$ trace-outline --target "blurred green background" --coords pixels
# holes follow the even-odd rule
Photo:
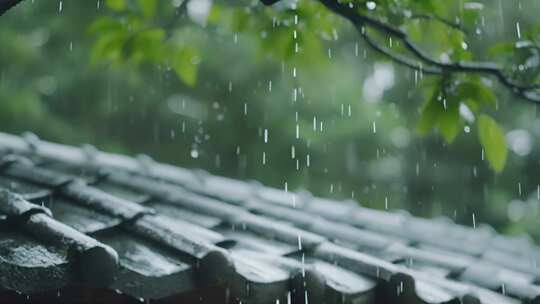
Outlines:
[[[365,206],[389,210],[404,209],[414,214],[427,217],[446,216],[467,225],[484,222],[505,233],[518,234],[525,232],[540,240],[540,151],[538,141],[540,126],[536,105],[518,100],[506,90],[493,86],[498,99],[494,115],[506,133],[509,155],[505,170],[496,175],[482,157],[482,148],[470,127],[465,123],[456,140],[449,145],[437,134],[420,135],[415,128],[425,99],[418,74],[378,57],[366,47],[349,25],[320,6],[301,1],[301,22],[277,28],[272,26],[272,16],[279,8],[264,8],[255,1],[196,0],[197,4],[186,7],[186,16],[174,16],[182,1],[164,1],[160,10],[138,20],[120,1],[26,1],[0,18],[0,131],[19,134],[29,130],[46,140],[76,145],[90,143],[103,150],[131,154],[143,153],[161,161],[245,180],[255,179],[277,188],[306,189],[320,196],[339,199],[353,198]],[[535,24],[540,3],[534,0],[517,1],[484,1],[481,13],[484,23],[479,25],[469,49],[498,41],[516,41],[516,23],[524,29]],[[124,26],[141,22],[156,22],[163,31],[151,32],[140,40],[136,49],[118,51],[118,44],[131,38],[105,32],[116,26],[110,20],[122,20]],[[292,56],[283,53],[296,29],[301,53]]]

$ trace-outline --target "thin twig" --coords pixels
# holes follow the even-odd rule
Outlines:
[[[380,45],[371,38],[366,31],[360,33],[364,40],[371,48],[380,53],[388,57],[397,63],[412,69],[417,70],[423,73],[430,74],[442,74],[442,70],[438,67],[426,66],[423,65],[417,61],[412,60],[408,57],[399,53],[393,52],[387,48],[385,48]]]
[[[528,100],[536,102],[540,102],[540,94],[531,90],[540,89],[540,84],[530,84],[522,83],[506,75],[503,70],[498,64],[491,62],[443,62],[433,58],[413,42],[410,39],[406,32],[371,17],[359,13],[354,7],[340,3],[336,0],[317,0],[322,4],[335,13],[349,20],[355,27],[370,47],[394,60],[399,63],[421,71],[426,72],[426,67],[404,56],[393,53],[377,44],[362,30],[365,25],[377,31],[394,37],[401,41],[406,49],[420,62],[422,62],[431,67],[430,71],[436,74],[445,74],[458,72],[469,73],[487,74],[495,77],[505,86],[518,95]],[[431,69],[435,67],[439,69]]]
[[[467,30],[465,28],[464,29],[460,23],[453,22],[449,20],[443,18],[439,16],[434,15],[420,14],[414,14],[409,17],[411,19],[420,19],[431,20],[439,22],[449,27],[459,31],[465,34],[467,34]]]
[[[174,15],[164,27],[166,30],[169,39],[172,33],[171,29],[176,25],[178,21],[185,17],[187,13],[187,7],[190,0],[184,0],[179,6],[175,8]]]

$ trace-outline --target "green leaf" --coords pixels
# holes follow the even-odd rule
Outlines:
[[[131,43],[127,47],[130,52],[130,59],[137,63],[143,61],[158,63],[162,61],[163,46],[162,46],[165,35],[165,31],[160,28],[155,28],[140,32],[131,39]]]
[[[199,58],[198,50],[191,48],[186,47],[178,51],[173,57],[171,61],[171,65],[174,70],[180,79],[185,83],[190,86],[195,86],[197,79],[198,66],[197,66]]]
[[[486,157],[492,169],[497,172],[501,172],[505,165],[507,157],[507,148],[505,135],[502,130],[492,118],[486,115],[480,115],[478,122],[478,132],[481,144],[484,149]]]
[[[421,115],[419,120],[417,124],[417,128],[420,133],[424,135],[430,132],[436,125],[436,119],[438,114],[438,110],[435,98],[430,98],[426,104],[423,107],[421,111]]]
[[[106,0],[106,2],[105,2],[107,6],[108,7],[112,10],[118,12],[124,11],[127,7],[127,5],[126,0]]]
[[[506,55],[510,55],[514,52],[515,45],[514,43],[504,42],[502,43],[498,43],[494,45],[488,49],[488,54],[494,57],[499,56]]]
[[[422,134],[426,134],[433,129],[437,128],[447,143],[453,142],[461,128],[461,119],[459,113],[459,102],[456,100],[447,100],[446,103],[439,99],[440,94],[439,90],[435,90],[432,96],[424,106],[417,126],[418,131]]]
[[[243,10],[235,10],[233,13],[232,23],[231,27],[234,32],[243,32],[249,27],[251,20],[251,15],[247,12]]]
[[[96,35],[100,35],[106,32],[122,30],[123,26],[121,22],[111,17],[101,17],[97,19],[88,27],[87,31],[89,34]]]
[[[210,12],[207,18],[207,22],[210,24],[218,24],[220,20],[222,17],[223,12],[223,8],[217,4],[213,4],[215,5],[212,5]]]
[[[482,105],[495,106],[496,104],[496,96],[493,92],[493,90],[485,85],[479,80],[470,80],[468,81],[460,82],[455,88],[454,92],[452,94],[455,98],[457,100],[461,102],[465,102],[473,111],[477,111]]]
[[[138,0],[139,5],[142,11],[145,18],[151,18],[155,16],[157,8],[157,1],[155,0]]]
[[[91,62],[95,64],[100,61],[109,60],[115,63],[122,61],[122,48],[124,44],[127,39],[127,32],[119,30],[121,31],[111,31],[107,32],[100,36],[95,43],[92,48],[91,55]]]
[[[452,143],[458,134],[461,128],[460,118],[459,111],[459,102],[454,101],[450,102],[447,101],[446,109],[443,107],[442,111],[439,116],[438,124],[440,132],[447,143]]]

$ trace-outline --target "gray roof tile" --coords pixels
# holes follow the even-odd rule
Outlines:
[[[66,255],[56,248],[47,246],[24,233],[20,231],[4,231],[0,230],[0,274],[0,285],[4,288],[26,293],[32,293],[37,291],[58,289],[69,283],[72,279],[72,273],[70,269],[70,265]]]
[[[343,299],[345,303],[373,303],[375,300],[375,290],[377,283],[375,279],[360,275],[342,268],[336,266],[319,260],[314,260],[313,263],[310,263],[315,271],[323,276],[326,284],[326,297],[328,303],[339,303],[339,301]]]
[[[26,182],[7,177],[0,176],[0,187],[8,190],[12,192],[17,193],[26,200],[32,201],[33,200],[38,200],[43,198],[49,196],[51,191],[47,190]]]
[[[448,219],[421,219],[404,212],[389,212],[365,208],[352,201],[339,202],[313,197],[305,191],[293,192],[266,187],[255,182],[245,182],[159,163],[143,155],[135,158],[102,152],[90,146],[76,148],[42,141],[34,136],[19,137],[0,133],[0,233],[0,273],[0,290],[14,290],[28,294],[49,290],[59,290],[73,283],[104,287],[144,299],[171,299],[174,295],[198,292],[200,297],[217,286],[223,290],[224,299],[251,303],[317,303],[539,303],[540,249],[527,238],[516,239],[497,235],[491,228],[481,225],[474,229],[457,225]]]
[[[196,286],[193,267],[190,263],[181,259],[172,252],[167,250],[156,244],[139,237],[134,236],[124,231],[119,230],[110,232],[99,236],[100,241],[104,242],[116,250],[119,256],[119,263],[121,268],[118,272],[116,281],[112,284],[111,288],[118,289],[135,297],[140,298],[160,298],[194,289]]]
[[[40,168],[36,166],[31,165],[26,161],[17,159],[17,160],[11,162],[6,166],[2,169],[2,173],[8,176],[39,185],[48,187],[55,188],[68,183],[74,179],[70,176]]]
[[[89,234],[112,228],[121,224],[123,220],[98,212],[94,210],[83,207],[76,203],[71,202],[63,198],[56,198],[56,197],[50,200],[49,205],[55,219],[74,228],[82,233]]]
[[[87,208],[93,210],[124,220],[131,220],[146,214],[152,214],[153,210],[131,201],[126,200],[113,195],[96,188],[88,186],[81,182],[71,182],[64,187],[59,191],[62,195]]]

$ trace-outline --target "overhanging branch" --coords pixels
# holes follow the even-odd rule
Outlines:
[[[540,102],[540,94],[534,90],[540,89],[540,84],[529,84],[520,82],[507,75],[498,64],[491,62],[444,62],[433,58],[411,40],[406,32],[389,24],[380,21],[372,17],[360,14],[355,7],[345,3],[341,3],[337,0],[317,0],[333,12],[345,18],[351,22],[369,46],[373,49],[398,63],[413,69],[432,74],[467,73],[483,74],[494,76],[502,84],[508,88],[514,93],[529,101]],[[393,52],[374,41],[365,31],[364,27],[370,28],[378,32],[392,37],[401,41],[406,50],[411,54],[413,58]],[[441,22],[447,22],[443,19],[436,19]],[[451,24],[453,28],[458,25]]]
[[[0,0],[0,16],[2,15],[8,10],[16,5],[23,0]]]

